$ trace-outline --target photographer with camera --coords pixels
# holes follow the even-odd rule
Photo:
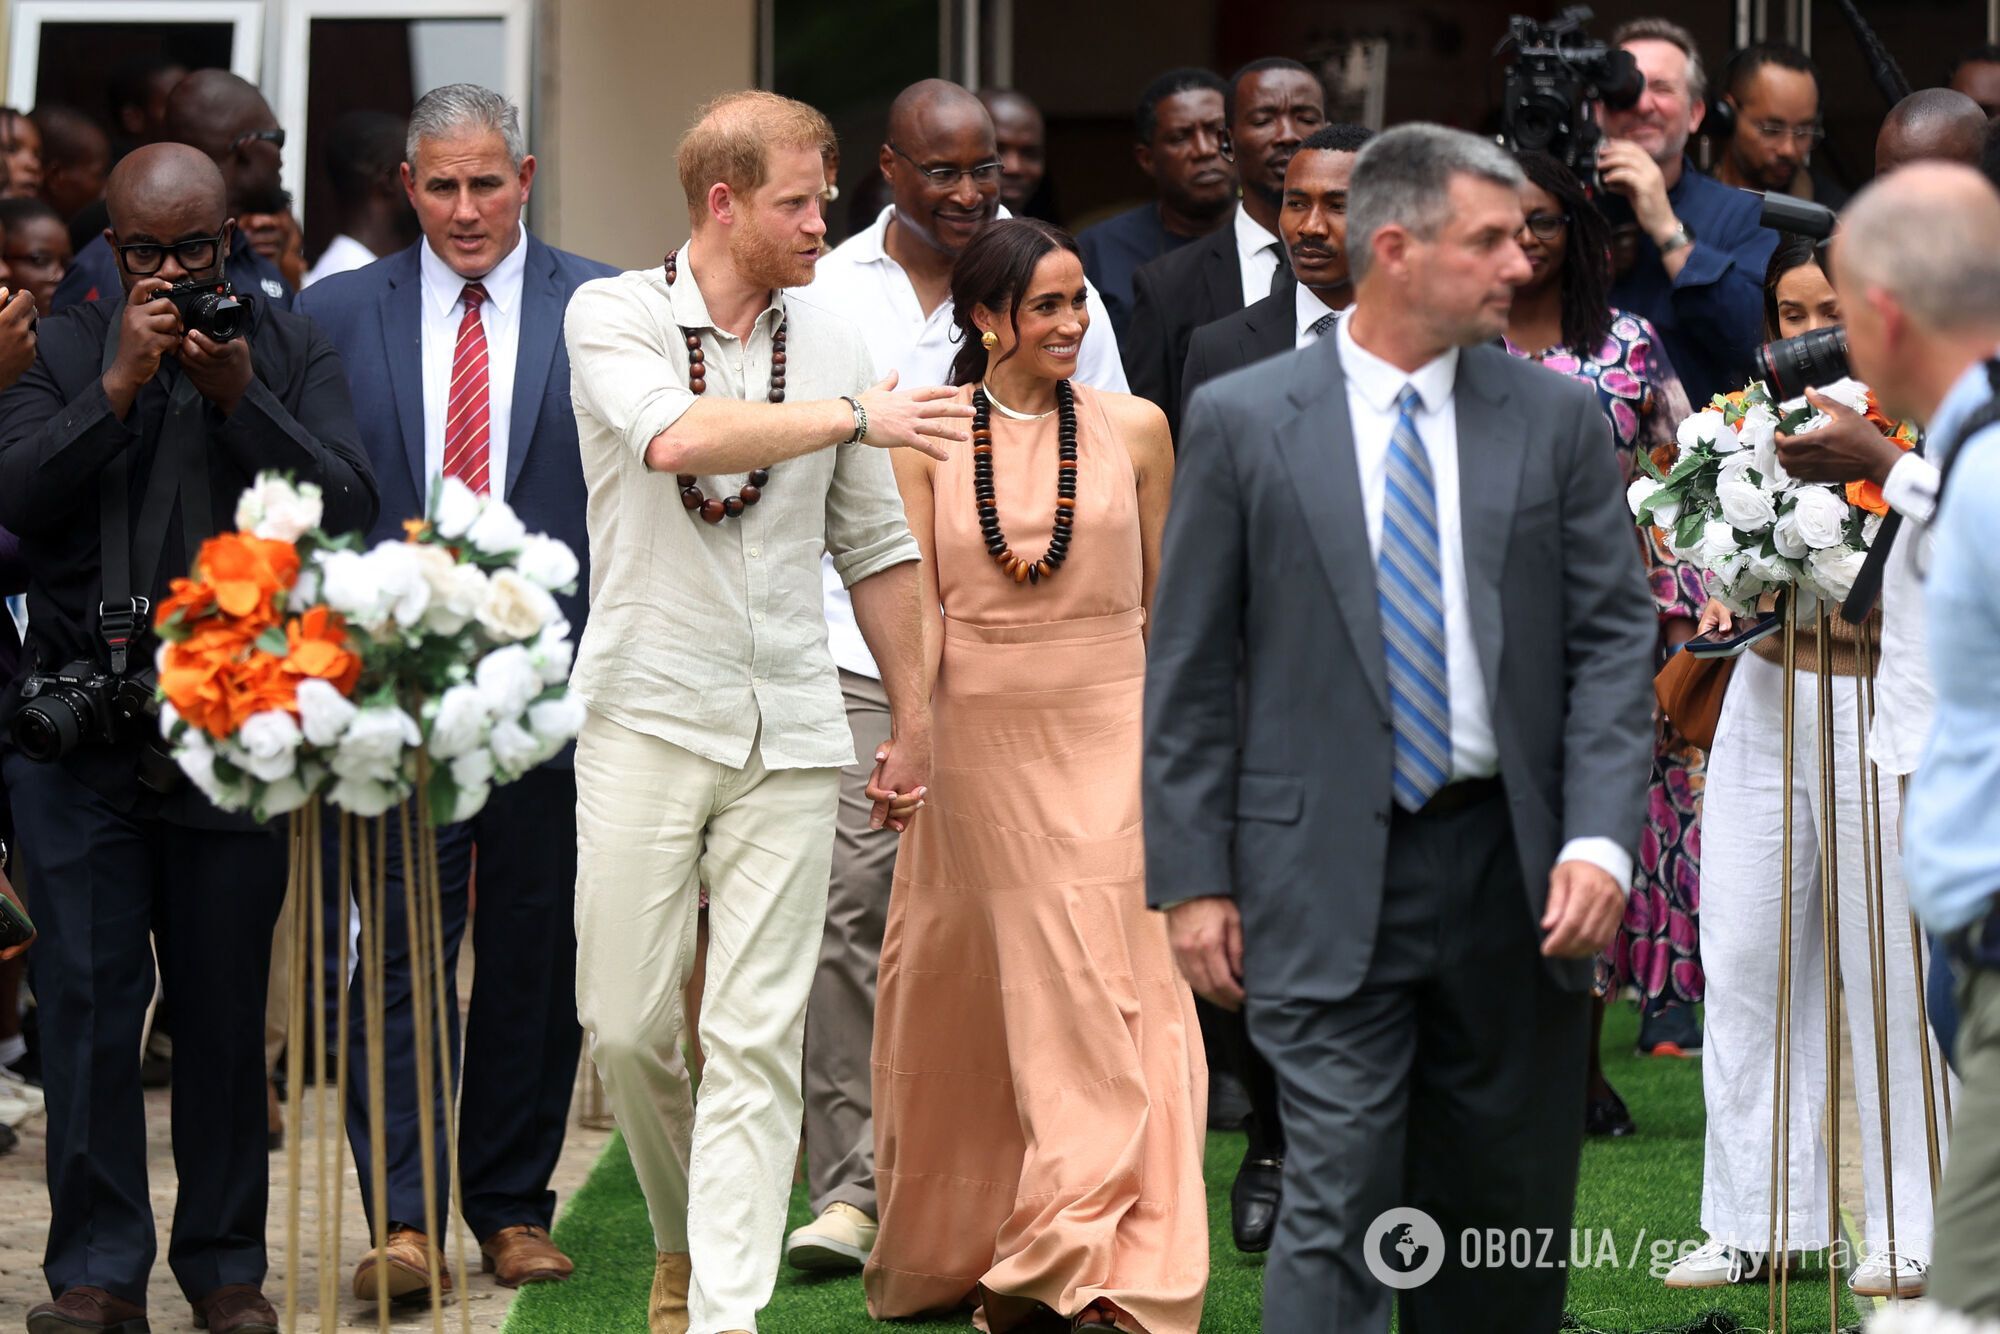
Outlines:
[[[1759,225],[1758,199],[1698,173],[1684,151],[1705,110],[1706,78],[1695,41],[1685,29],[1664,19],[1631,20],[1616,31],[1612,41],[1633,55],[1645,80],[1645,91],[1629,109],[1600,108],[1605,139],[1596,162],[1607,197],[1620,273],[1611,292],[1612,303],[1649,320],[1659,332],[1694,404],[1705,404],[1713,394],[1743,387],[1760,330],[1760,281],[1777,236]],[[1621,242],[1635,224],[1629,256]]]
[[[33,965],[42,1026],[52,1212],[44,1269],[55,1299],[28,1312],[31,1330],[141,1329],[156,1239],[148,1192],[139,1057],[143,1020],[154,991],[152,921],[159,914],[158,962],[175,1008],[174,1148],[178,1185],[170,1265],[199,1322],[213,1332],[275,1330],[275,1315],[262,1293],[267,1185],[263,1014],[273,929],[285,890],[286,850],[277,832],[217,809],[188,787],[159,739],[149,612],[207,537],[230,525],[237,498],[260,470],[279,470],[322,487],[329,532],[367,528],[377,501],[337,354],[309,322],[253,295],[236,296],[223,276],[232,228],[222,174],[207,155],[182,144],[136,149],[111,175],[108,202],[123,297],[76,306],[43,322],[38,360],[0,399],[0,524],[19,535],[30,576],[25,665],[0,705],[11,743],[1,761],[42,930]]]

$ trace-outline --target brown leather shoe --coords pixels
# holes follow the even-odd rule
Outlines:
[[[504,1228],[480,1242],[483,1270],[495,1275],[495,1281],[503,1287],[515,1288],[525,1283],[560,1281],[568,1278],[573,1271],[573,1263],[552,1241],[546,1228],[530,1225],[518,1225]]]
[[[57,1299],[36,1305],[27,1312],[26,1325],[29,1334],[75,1334],[78,1330],[102,1334],[150,1334],[150,1325],[143,1308],[95,1287],[75,1287],[64,1291]]]
[[[649,1304],[649,1334],[688,1334],[690,1323],[687,1303],[691,1276],[691,1257],[687,1252],[675,1253],[656,1253],[656,1268]]]
[[[402,1301],[428,1297],[430,1244],[426,1235],[415,1228],[397,1228],[390,1233],[385,1247],[368,1251],[358,1264],[352,1286],[353,1295],[361,1301]],[[441,1290],[450,1295],[453,1286],[450,1273],[441,1254],[438,1259]]]
[[[248,1284],[233,1284],[219,1288],[192,1304],[193,1322],[197,1329],[211,1330],[211,1334],[279,1334],[278,1315],[258,1287]]]

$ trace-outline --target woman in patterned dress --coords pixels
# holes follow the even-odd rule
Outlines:
[[[1678,423],[1691,412],[1685,393],[1655,332],[1645,319],[1610,305],[1609,227],[1572,172],[1546,153],[1523,153],[1525,225],[1519,237],[1533,273],[1516,294],[1507,335],[1508,350],[1593,388],[1629,474],[1638,451],[1671,448]],[[1661,718],[1657,724],[1648,816],[1623,927],[1599,969],[1600,998],[1635,986],[1643,1004],[1639,1047],[1653,1054],[1685,1055],[1699,1049],[1700,1037],[1692,1007],[1703,998],[1703,980],[1697,945],[1699,811],[1705,756]],[[1660,622],[1660,659],[1693,633],[1707,596],[1698,570],[1676,561],[1655,529],[1640,538]],[[1587,1126],[1592,1135],[1626,1135],[1634,1129],[1629,1113],[1603,1076],[1593,1033]]]

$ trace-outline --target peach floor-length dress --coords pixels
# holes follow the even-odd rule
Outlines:
[[[1017,584],[988,556],[977,525],[970,447],[960,446],[935,471],[935,558],[944,618],[944,650],[934,694],[934,764],[925,808],[902,839],[881,959],[872,1078],[881,1231],[864,1275],[870,1313],[882,1319],[983,1303],[975,1322],[1002,1332],[1039,1302],[1068,1317],[1105,1298],[1148,1334],[1195,1334],[1209,1268],[1208,1218],[1202,1171],[1207,1073],[1189,989],[1176,970],[1163,917],[1145,907],[1140,796],[1144,657],[1140,531],[1133,464],[1090,390],[1078,386],[1078,515],[1066,565],[1041,585]],[[1055,514],[1059,414],[1027,423],[992,412],[997,506],[1009,544],[1024,555],[1045,549]]]

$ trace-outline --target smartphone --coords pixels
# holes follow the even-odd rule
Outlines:
[[[1753,620],[1738,620],[1731,629],[1714,631],[1691,638],[1682,645],[1683,650],[1696,658],[1720,658],[1738,656],[1756,642],[1782,629],[1782,620],[1779,612],[1774,610],[1762,613]]]

